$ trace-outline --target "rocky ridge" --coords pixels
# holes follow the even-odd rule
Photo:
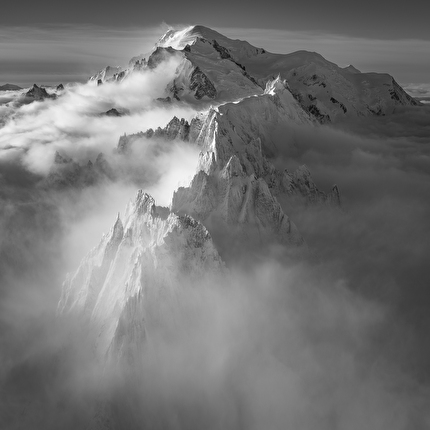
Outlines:
[[[47,99],[55,99],[57,95],[53,94],[49,94],[46,90],[46,89],[35,84],[34,84],[32,88],[28,91],[25,93],[25,97],[30,99],[34,99],[36,101],[41,101]]]
[[[57,151],[54,158],[54,163],[48,175],[42,183],[43,187],[56,189],[77,188],[82,188],[96,184],[106,180],[115,180],[115,174],[112,168],[107,161],[103,153],[98,154],[94,162],[90,160],[85,164],[81,164],[66,155],[62,155]]]
[[[158,207],[152,197],[140,190],[135,200],[129,203],[122,219],[118,213],[118,218],[109,233],[105,235],[99,245],[87,255],[76,272],[68,277],[63,286],[63,292],[59,305],[59,312],[77,312],[82,314],[93,322],[100,330],[98,349],[104,354],[108,352],[117,359],[125,355],[130,355],[141,347],[149,327],[160,317],[157,313],[165,297],[179,294],[182,288],[207,276],[221,276],[224,270],[224,264],[213,244],[211,236],[205,226],[186,215],[177,215],[162,207]]]
[[[257,48],[244,41],[234,40],[204,26],[194,26],[181,30],[170,30],[159,40],[154,49],[147,57],[139,56],[131,60],[128,69],[108,68],[97,73],[90,80],[112,81],[125,79],[130,73],[155,67],[170,56],[179,56],[181,60],[174,79],[166,88],[164,96],[159,98],[169,102],[182,100],[191,103],[212,101],[218,103],[236,100],[247,96],[261,94],[267,82],[278,76],[287,80],[292,93],[306,111],[316,118],[319,122],[334,122],[351,117],[373,115],[386,115],[392,113],[398,105],[419,105],[418,101],[409,96],[390,75],[377,73],[363,73],[352,66],[341,68],[314,52],[299,51],[288,54],[273,54],[261,48]]]
[[[327,90],[332,81],[315,72],[326,66],[334,76],[341,70],[321,57],[304,54],[277,57],[282,68],[272,77],[273,54],[244,42],[231,40],[203,27],[194,27],[182,32],[170,32],[161,38],[151,56],[133,58],[127,70],[107,69],[92,77],[94,81],[123,80],[131,73],[157,67],[171,55],[179,55],[181,59],[175,79],[165,89],[163,102],[193,104],[198,112],[191,122],[175,117],[164,127],[120,136],[117,149],[117,156],[133,155],[133,146],[144,143],[145,139],[180,140],[199,147],[200,152],[197,172],[188,186],[176,189],[169,208],[156,207],[154,199],[141,191],[97,247],[86,256],[75,273],[69,275],[64,284],[59,312],[80,312],[99,328],[97,349],[115,359],[136,356],[151,335],[151,325],[167,315],[160,313],[165,297],[179,296],[181,288],[210,276],[223,276],[227,264],[244,250],[260,252],[266,245],[277,244],[291,250],[306,251],[307,247],[303,237],[287,213],[290,204],[321,204],[340,207],[340,194],[337,185],[328,193],[319,190],[306,166],[301,166],[294,171],[280,170],[272,163],[284,149],[295,145],[295,131],[303,127],[320,127],[319,123],[335,118],[318,92]],[[58,154],[56,158],[56,168],[70,170],[70,179],[87,175],[79,172],[83,167]],[[346,115],[351,107],[333,92],[328,102]],[[398,97],[393,103],[412,103],[393,83],[392,87]],[[97,162],[83,169],[99,172],[108,169],[103,162]],[[346,74],[363,77],[355,68],[346,68],[341,74],[347,82]],[[257,67],[264,58],[270,70],[264,75]],[[309,103],[303,101],[301,84],[313,89],[305,93]],[[317,62],[300,63],[305,58],[315,58]],[[112,109],[108,114],[116,116],[120,111]]]

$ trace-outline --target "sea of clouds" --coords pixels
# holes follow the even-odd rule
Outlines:
[[[327,191],[336,182],[342,193],[342,209],[325,206],[290,206],[288,213],[304,237],[311,252],[298,260],[274,245],[256,258],[243,248],[241,258],[228,264],[229,276],[223,286],[204,279],[198,284],[184,285],[181,300],[165,303],[166,323],[152,329],[150,346],[134,367],[110,367],[94,354],[92,331],[73,316],[56,316],[62,281],[110,227],[139,187],[151,193],[159,204],[168,206],[174,189],[191,179],[197,166],[199,149],[185,142],[145,139],[134,142],[131,156],[116,154],[119,136],[166,125],[174,115],[190,120],[196,112],[190,106],[157,102],[174,75],[178,59],[172,59],[155,70],[133,76],[120,83],[70,85],[54,100],[26,103],[21,92],[3,93],[0,99],[0,388],[0,423],[6,428],[153,428],[276,429],[280,428],[321,429],[423,429],[429,426],[430,348],[427,343],[430,272],[427,261],[430,250],[430,110],[427,106],[400,109],[392,116],[362,119],[339,125],[296,129],[294,146],[281,146],[272,162],[281,169],[307,164],[318,186]],[[46,187],[46,182],[55,167],[56,152],[83,165],[102,153],[115,173],[114,179],[105,179],[87,186]],[[112,108],[127,110],[127,115],[113,118],[102,114]]]

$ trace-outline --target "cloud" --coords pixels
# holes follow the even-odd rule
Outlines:
[[[427,365],[430,351],[419,340],[430,323],[426,310],[430,303],[430,296],[427,290],[430,274],[426,267],[425,259],[429,252],[430,229],[426,220],[430,214],[430,204],[426,196],[430,191],[430,151],[427,144],[430,132],[427,122],[429,108],[405,109],[391,117],[367,119],[352,125],[345,125],[344,130],[323,128],[299,135],[297,145],[286,150],[282,159],[276,162],[292,169],[303,163],[309,167],[318,186],[328,191],[334,182],[341,188],[343,211],[334,211],[323,207],[291,208],[289,214],[322,264],[336,276],[345,280],[351,290],[378,303],[384,303],[390,310],[385,336],[387,350],[391,353],[395,348],[398,359],[414,374],[428,374]]]
[[[126,132],[130,134],[150,128],[163,127],[175,115],[189,119],[194,115],[194,110],[185,106],[177,105],[170,107],[154,102],[155,98],[164,96],[167,85],[173,78],[179,59],[173,58],[153,71],[134,75],[120,83],[107,83],[101,86],[90,83],[68,87],[64,94],[54,100],[47,100],[24,105],[6,112],[7,121],[0,131],[0,147],[4,150],[13,148],[15,152],[20,151],[22,162],[33,172],[45,175],[50,171],[56,150],[81,162],[94,159],[100,151],[110,157],[118,142],[119,136]],[[119,117],[110,117],[102,114],[113,107],[128,110],[130,114]],[[2,150],[2,156],[6,156],[6,152]]]
[[[65,272],[75,269],[83,254],[98,243],[139,185],[154,194],[159,204],[167,204],[173,189],[193,172],[197,157],[196,148],[177,142],[143,138],[134,142],[131,156],[112,155],[120,135],[165,125],[173,115],[191,118],[193,111],[180,105],[173,108],[153,102],[176,68],[175,60],[168,67],[116,84],[70,86],[59,99],[19,106],[11,104],[0,134],[1,153],[0,162],[0,381],[1,387],[0,416],[4,427],[63,428],[85,428],[88,423],[103,419],[106,409],[117,428],[158,428],[341,428],[428,428],[428,392],[430,351],[428,344],[429,271],[426,258],[430,253],[429,215],[430,171],[428,108],[405,108],[388,117],[369,118],[332,127],[294,130],[295,145],[284,147],[273,163],[291,170],[306,162],[318,186],[326,190],[335,182],[341,187],[343,210],[322,206],[293,207],[282,201],[306,240],[312,252],[298,261],[276,247],[263,250],[256,261],[242,248],[242,262],[231,264],[226,281],[214,283],[204,277],[196,283],[183,284],[175,299],[163,298],[164,323],[150,326],[151,338],[136,368],[100,366],[93,347],[97,333],[77,317],[53,317]],[[57,150],[84,164],[102,151],[120,178],[77,189],[53,190],[38,186],[52,167],[53,156]],[[98,116],[112,107],[128,109],[131,114],[121,117]]]
[[[415,97],[421,97],[430,96],[430,84],[428,83],[409,83],[404,85],[403,87],[407,92]]]
[[[3,105],[3,125],[0,129],[0,234],[1,238],[0,296],[6,296],[2,305],[10,310],[22,306],[31,315],[43,313],[58,301],[59,288],[67,270],[72,270],[88,250],[97,244],[102,234],[109,229],[118,212],[140,187],[150,190],[161,204],[168,205],[174,189],[193,174],[198,160],[198,149],[184,142],[140,139],[130,156],[116,154],[115,150],[120,136],[125,132],[132,133],[159,126],[164,127],[174,115],[188,119],[195,114],[192,109],[181,105],[170,106],[153,100],[163,95],[167,84],[171,80],[179,60],[174,58],[162,64],[162,68],[146,73],[137,74],[122,83],[106,83],[99,87],[92,83],[66,86],[66,90],[54,100],[24,104],[20,103],[22,91],[7,93],[12,100]],[[105,159],[115,174],[115,180],[96,181],[90,185],[78,180],[78,187],[48,187],[50,173],[55,172],[54,156],[57,151],[85,168],[89,160],[94,162],[100,152],[104,153]],[[113,107],[127,110],[129,114],[119,117],[109,117],[102,114]]]

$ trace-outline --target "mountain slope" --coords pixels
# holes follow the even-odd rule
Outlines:
[[[223,273],[223,263],[218,252],[229,260],[234,259],[246,248],[248,253],[274,243],[285,245],[291,249],[306,250],[304,239],[277,201],[276,194],[297,195],[314,202],[336,201],[318,190],[310,177],[309,171],[304,166],[293,173],[277,171],[267,158],[277,154],[277,144],[291,144],[293,127],[313,126],[314,121],[293,97],[285,81],[278,79],[268,83],[263,94],[245,98],[235,103],[228,103],[201,113],[189,123],[175,118],[163,129],[134,135],[122,136],[119,143],[119,154],[130,152],[139,139],[159,137],[166,139],[185,138],[200,147],[198,171],[189,187],[181,187],[174,193],[170,209],[158,207],[150,196],[140,191],[135,201],[129,205],[123,219],[119,217],[108,235],[104,237],[99,245],[87,255],[76,272],[65,281],[59,311],[64,312],[76,311],[84,314],[100,328],[98,347],[103,353],[116,351],[114,357],[137,353],[128,351],[130,345],[142,345],[151,321],[151,309],[158,309],[162,294],[175,294],[180,285],[189,284],[194,279]]]
[[[216,242],[218,238],[215,231],[234,230],[225,247],[230,248],[235,241],[234,236],[238,236],[242,242],[251,239],[249,245],[260,246],[265,243],[274,241],[282,244],[300,246],[304,244],[304,240],[293,223],[285,213],[275,196],[282,195],[286,197],[299,196],[310,202],[330,202],[340,205],[339,194],[337,188],[328,195],[318,190],[310,177],[309,170],[304,166],[292,174],[287,171],[280,172],[270,163],[269,159],[280,154],[277,145],[287,146],[294,144],[294,128],[313,124],[311,117],[301,107],[288,90],[287,84],[278,78],[268,84],[263,95],[245,98],[236,103],[227,103],[209,111],[203,121],[196,142],[201,148],[199,170],[189,187],[181,187],[174,194],[171,207],[174,212],[187,213],[203,222],[212,231]]]
[[[87,255],[75,273],[67,278],[63,286],[63,292],[59,305],[59,312],[77,312],[90,319],[99,331],[98,350],[104,355],[108,350],[116,359],[131,352],[124,352],[131,348],[137,353],[149,327],[157,322],[157,310],[162,304],[163,297],[180,293],[181,285],[186,286],[204,276],[223,274],[224,265],[214,246],[210,235],[204,226],[190,217],[174,215],[167,208],[157,207],[152,197],[140,190],[135,200],[127,206],[123,220],[119,216],[109,233],[104,236],[99,245]]]
[[[419,103],[405,92],[389,74],[361,73],[358,69],[349,67],[343,69],[314,52],[300,51],[289,54],[275,54],[252,46],[248,42],[230,39],[211,29],[201,26],[194,26],[181,30],[169,30],[158,42],[154,52],[149,58],[149,63],[162,52],[171,54],[180,52],[186,60],[170,90],[176,98],[181,98],[192,85],[193,74],[197,68],[199,73],[207,78],[212,87],[210,92],[203,90],[194,94],[197,99],[204,97],[218,101],[226,101],[247,95],[261,93],[260,87],[264,87],[267,82],[278,75],[287,80],[293,94],[303,107],[322,122],[335,121],[354,116],[383,115],[392,113],[397,105],[418,105]],[[230,91],[228,95],[224,90],[227,86]]]

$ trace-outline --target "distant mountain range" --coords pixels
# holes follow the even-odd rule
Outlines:
[[[0,91],[17,90],[23,89],[24,88],[17,86],[19,85],[9,84],[10,83],[0,86]]]

